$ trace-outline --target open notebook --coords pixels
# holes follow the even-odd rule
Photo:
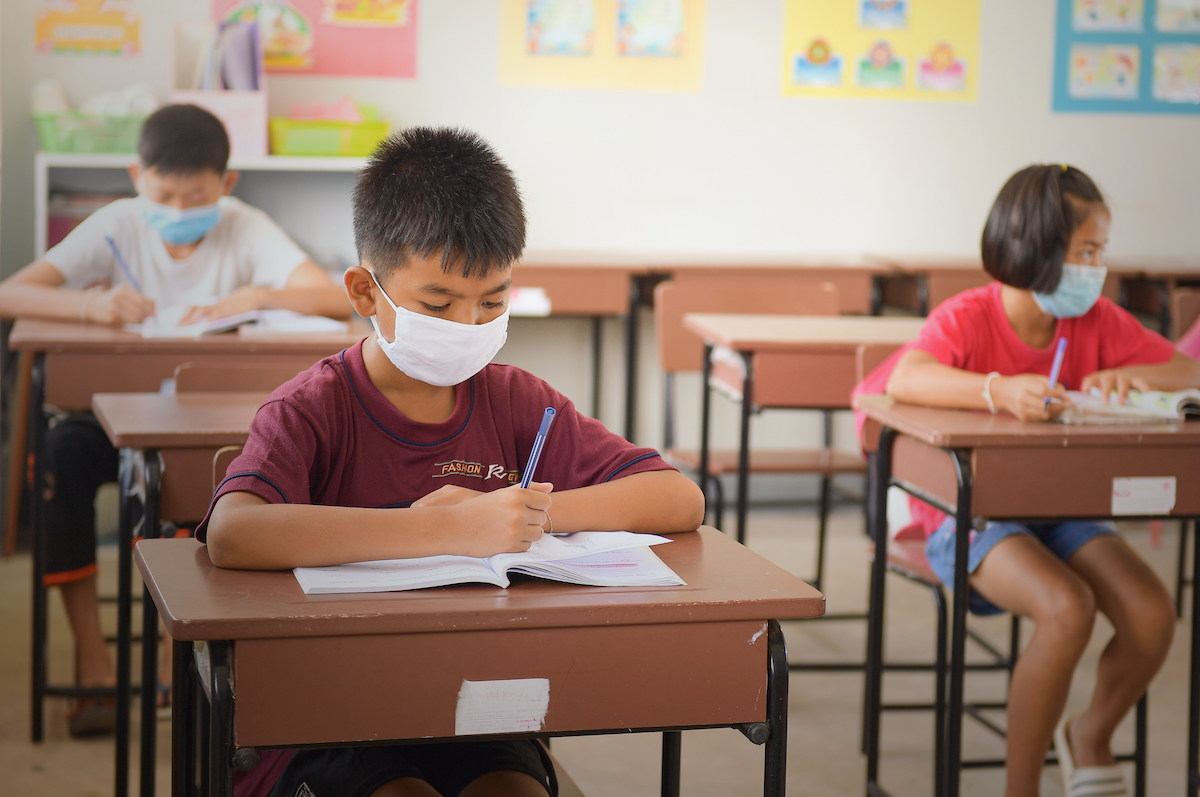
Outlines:
[[[450,555],[405,559],[382,560],[313,568],[300,567],[292,570],[305,594],[321,594],[398,591],[465,583],[484,583],[502,587],[510,586],[509,573],[517,573],[574,584],[597,586],[666,586],[685,585],[684,581],[660,560],[648,546],[672,542],[667,537],[616,531],[612,532],[580,532],[558,536],[545,535],[524,552],[499,554],[485,559]]]
[[[1058,418],[1061,423],[1076,424],[1098,424],[1135,423],[1162,420],[1200,420],[1200,390],[1192,389],[1174,392],[1130,390],[1124,405],[1118,404],[1115,391],[1107,402],[1097,388],[1089,392],[1067,391],[1071,404]]]
[[[279,333],[319,333],[345,331],[346,322],[319,316],[308,316],[286,310],[261,310],[185,325],[179,323],[189,306],[178,305],[163,309],[140,324],[129,324],[126,328],[148,338],[185,338],[225,332],[242,327],[244,332],[268,334]]]

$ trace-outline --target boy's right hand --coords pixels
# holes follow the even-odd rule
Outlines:
[[[1065,388],[1060,385],[1050,386],[1048,377],[1032,374],[1021,374],[993,379],[991,387],[994,402],[997,408],[1008,412],[1024,421],[1045,421],[1054,418],[1064,410],[1068,401]],[[1053,402],[1046,406],[1046,398],[1058,398],[1059,402]]]
[[[552,499],[549,493],[553,486],[548,483],[534,483],[528,488],[516,487],[496,490],[473,497],[451,507],[457,516],[450,543],[453,552],[475,557],[485,557],[504,552],[523,552],[543,536]]]
[[[122,284],[110,289],[98,292],[88,299],[83,312],[87,321],[91,323],[110,325],[133,323],[140,323],[155,313],[155,303],[127,284]]]

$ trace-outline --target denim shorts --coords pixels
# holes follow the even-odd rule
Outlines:
[[[1040,541],[1058,558],[1065,561],[1090,540],[1103,535],[1119,535],[1113,521],[1088,521],[1027,524],[1007,522],[988,522],[983,532],[972,531],[968,554],[968,573],[974,573],[987,554],[1003,539],[1013,534],[1026,534]],[[931,567],[942,583],[951,588],[954,582],[955,562],[956,519],[948,515],[937,530],[926,540],[926,557]],[[968,606],[972,613],[980,615],[998,614],[1004,612],[976,592],[971,591]]]

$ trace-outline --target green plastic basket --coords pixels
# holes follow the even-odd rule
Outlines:
[[[134,116],[118,117],[84,115],[74,111],[65,113],[34,115],[42,150],[49,152],[99,153],[136,153],[138,137],[145,116]]]
[[[296,120],[285,117],[271,117],[269,123],[271,154],[297,156],[340,156],[363,157],[370,155],[388,133],[388,123],[383,121],[367,121],[356,123],[316,120]]]

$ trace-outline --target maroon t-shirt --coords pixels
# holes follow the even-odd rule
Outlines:
[[[655,450],[636,447],[579,412],[567,398],[536,377],[514,366],[492,364],[456,389],[456,406],[447,421],[432,424],[413,421],[399,412],[371,382],[366,371],[360,343],[319,362],[274,391],[255,416],[244,451],[231,464],[212,501],[229,492],[248,491],[270,502],[384,508],[404,507],[449,483],[486,493],[519,482],[546,406],[557,411],[536,471],[535,481],[553,483],[556,492],[596,484],[636,473],[671,469]],[[196,538],[205,541],[208,517],[196,529]]]

